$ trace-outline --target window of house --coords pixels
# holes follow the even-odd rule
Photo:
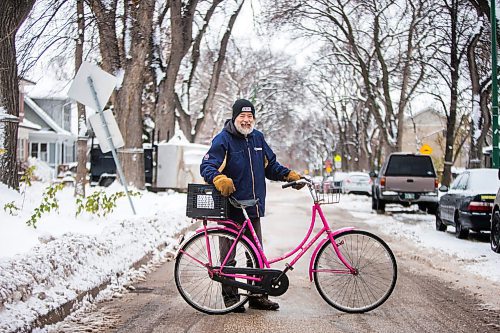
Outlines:
[[[30,150],[30,156],[36,158],[38,158],[39,154],[38,152],[39,144],[37,143],[31,143]]]
[[[74,154],[74,146],[65,146],[65,160],[64,158],[65,163],[70,163],[75,161]]]
[[[39,156],[40,160],[44,161],[48,161],[48,150],[47,143],[41,143],[40,146],[40,154]]]
[[[49,164],[51,165],[55,165],[56,161],[55,162],[56,152],[56,144],[54,143],[50,143],[49,146]]]
[[[18,139],[18,144],[17,149],[18,147],[17,155],[17,159],[21,161],[24,161],[25,159],[25,150],[26,140],[24,139],[20,139],[19,141]]]
[[[71,105],[72,104],[68,103],[63,106],[63,123],[62,125],[65,130],[71,131]]]

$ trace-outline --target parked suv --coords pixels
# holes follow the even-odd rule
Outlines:
[[[418,204],[419,208],[432,214],[436,212],[438,201],[438,181],[432,159],[427,155],[420,155],[405,153],[392,153],[386,160],[380,170],[379,174],[371,173],[371,177],[376,177],[372,187],[372,209],[382,214],[385,210],[385,205],[389,203],[396,203],[404,206],[408,206],[414,203]]]

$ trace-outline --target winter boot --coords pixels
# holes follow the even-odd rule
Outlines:
[[[239,302],[239,297],[230,297],[224,296],[224,303],[226,307],[230,307],[238,302]],[[243,303],[241,305],[232,310],[232,312],[239,313],[244,313],[246,310]]]
[[[278,310],[279,308],[279,304],[268,299],[267,295],[263,295],[263,296],[252,298],[250,298],[249,304],[249,308],[263,310]]]

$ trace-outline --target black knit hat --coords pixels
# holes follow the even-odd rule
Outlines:
[[[233,112],[232,115],[232,120],[234,121],[238,115],[242,112],[251,112],[255,118],[255,108],[253,104],[249,101],[245,99],[239,99],[234,102],[234,103],[232,107]]]

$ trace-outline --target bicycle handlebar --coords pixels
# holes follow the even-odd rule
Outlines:
[[[302,177],[299,180],[290,182],[283,185],[282,186],[283,189],[299,184],[302,184],[311,185],[311,182],[306,178]]]
[[[294,182],[290,182],[283,185],[282,186],[283,189],[288,188],[288,187],[296,185],[296,181],[292,181]]]

